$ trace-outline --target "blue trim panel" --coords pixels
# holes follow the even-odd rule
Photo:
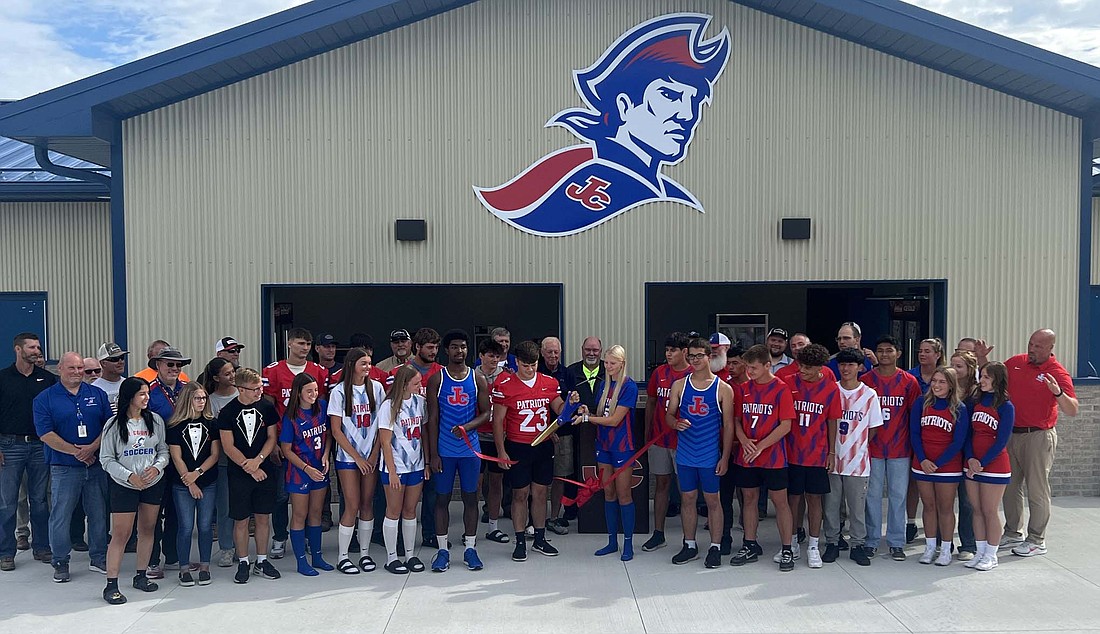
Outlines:
[[[84,182],[58,181],[45,181],[41,182],[18,182],[0,183],[0,202],[106,202],[109,198],[110,190],[102,185]]]
[[[114,342],[125,350],[128,346],[127,286],[126,263],[125,216],[124,193],[124,174],[122,142],[122,123],[116,120],[111,148],[112,170],[110,207],[111,211],[111,251],[112,273],[112,316]]]
[[[1093,335],[1091,330],[1092,306],[1091,271],[1092,247],[1092,200],[1093,138],[1100,130],[1094,129],[1094,121],[1087,118],[1082,120],[1081,141],[1080,201],[1079,256],[1079,295],[1077,376],[1087,376],[1091,374],[1087,364],[1092,348],[1091,343]]]

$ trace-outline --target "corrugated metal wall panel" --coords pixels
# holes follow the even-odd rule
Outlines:
[[[1022,349],[1031,330],[1046,325],[1063,333],[1058,349],[1068,368],[1074,365],[1076,320],[1078,120],[722,0],[527,3],[486,0],[130,120],[124,125],[132,339],[140,343],[162,335],[200,357],[222,333],[259,342],[261,283],[563,282],[567,357],[575,360],[581,335],[593,333],[632,350],[631,372],[641,374],[645,281],[705,281],[949,279],[948,335],[985,335],[1006,352]],[[570,133],[543,125],[556,112],[579,104],[570,71],[590,65],[623,31],[652,16],[685,9],[712,13],[712,33],[727,27],[734,51],[685,161],[665,171],[704,202],[705,214],[671,203],[649,204],[587,232],[563,239],[534,238],[504,224],[480,207],[470,187],[500,185],[547,152],[575,143]],[[810,216],[815,236],[807,243],[781,243],[776,224],[783,216]],[[428,218],[428,242],[402,245],[391,238],[394,218]],[[195,271],[178,280],[175,293],[163,289],[165,266]],[[181,249],[158,248],[168,235]],[[470,262],[492,244],[491,254]]]
[[[0,279],[0,292],[47,292],[48,356],[57,360],[65,351],[73,350],[92,356],[100,344],[112,337],[112,301],[109,203],[88,202],[0,203],[0,269],[6,272]]]

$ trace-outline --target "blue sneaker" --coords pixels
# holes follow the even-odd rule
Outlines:
[[[446,572],[449,568],[449,551],[445,550],[438,551],[431,564],[431,570],[434,572]]]
[[[474,548],[466,548],[464,552],[464,561],[468,569],[472,571],[483,570],[483,564]]]

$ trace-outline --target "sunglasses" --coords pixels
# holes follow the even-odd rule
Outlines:
[[[185,366],[184,364],[179,362],[174,362],[166,361],[164,363],[166,368],[173,369],[179,369]]]
[[[102,359],[102,361],[110,362],[115,363],[120,362],[124,359],[123,358],[122,356],[118,356],[114,357],[110,357]]]
[[[89,376],[102,373],[102,369],[98,368],[94,369],[86,369],[84,370],[84,374]]]

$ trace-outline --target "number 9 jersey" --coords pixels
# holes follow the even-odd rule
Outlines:
[[[533,379],[528,382],[523,381],[515,374],[504,374],[494,385],[491,395],[492,405],[507,408],[504,420],[505,438],[510,441],[530,445],[549,424],[550,403],[560,396],[558,380],[541,373],[536,373]]]

